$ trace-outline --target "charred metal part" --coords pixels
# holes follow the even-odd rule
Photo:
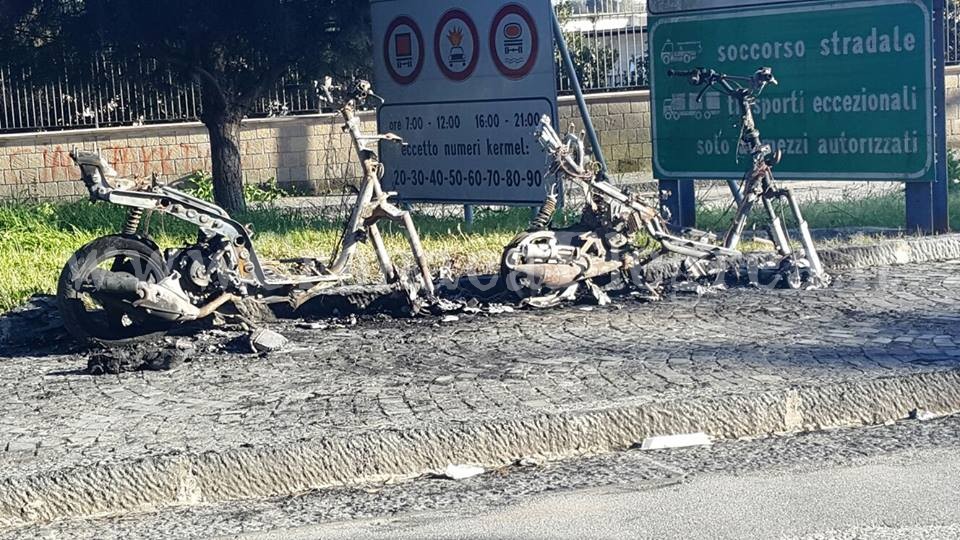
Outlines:
[[[132,339],[136,333],[132,326],[147,320],[181,322],[206,318],[232,301],[286,298],[286,305],[302,303],[305,298],[351,279],[345,270],[360,243],[371,242],[386,281],[402,289],[412,312],[422,301],[434,299],[433,280],[419,236],[410,214],[388,201],[395,194],[385,192],[380,182],[384,169],[374,148],[381,141],[403,144],[401,137],[391,134],[364,135],[356,110],[367,98],[377,98],[368,82],[361,81],[338,110],[344,121],[344,131],[350,135],[363,172],[363,183],[349,221],[345,225],[343,242],[329,267],[317,261],[299,266],[300,272],[285,272],[261,259],[254,247],[252,228],[234,220],[220,207],[163,184],[155,177],[144,179],[124,179],[97,153],[75,150],[70,154],[79,167],[91,200],[109,202],[129,209],[119,240],[157,263],[149,280],[129,273],[96,269],[75,281],[83,281],[84,291],[98,303],[104,318],[117,322],[75,331],[77,337],[109,342]],[[154,212],[168,215],[197,226],[198,234],[196,243],[163,253],[140,229],[145,214]],[[377,225],[382,219],[399,224],[405,232],[419,274],[416,280],[408,280],[393,264]],[[86,303],[65,297],[60,307],[76,311],[70,319],[82,323],[85,319]],[[322,89],[332,103],[332,82],[328,79]],[[73,279],[73,269],[69,264],[62,275]],[[123,326],[122,334],[113,331],[118,324]]]
[[[558,198],[554,189],[552,189],[544,201],[537,214],[530,225],[528,231],[540,231],[545,230],[549,227],[556,212],[558,203]]]
[[[620,271],[625,282],[652,290],[652,286],[644,281],[642,267],[655,257],[632,245],[632,238],[644,232],[660,244],[659,254],[676,254],[686,258],[681,272],[691,280],[707,280],[721,271],[708,262],[742,257],[738,249],[750,213],[759,201],[770,219],[769,234],[781,260],[777,267],[784,282],[792,288],[807,283],[817,287],[829,283],[798,204],[789,189],[777,189],[771,168],[780,162],[782,155],[763,143],[751,109],[765,87],[777,83],[770,68],[762,68],[751,77],[733,77],[702,69],[675,74],[690,77],[694,84],[702,86],[700,98],[711,88],[717,88],[739,104],[741,116],[740,145],[752,156],[752,165],[744,175],[743,189],[733,185],[737,213],[721,244],[699,231],[672,232],[655,202],[647,203],[609,183],[601,167],[588,162],[582,137],[569,132],[563,138],[554,130],[549,116],[542,117],[536,135],[548,157],[549,171],[561,181],[572,181],[582,189],[588,202],[578,225],[562,230],[547,230],[546,211],[535,220],[528,232],[517,237],[504,251],[501,268],[509,289],[526,300],[544,304],[555,304],[559,292],[567,293],[573,285],[585,282],[592,292],[592,280]],[[803,251],[793,250],[786,227],[773,202],[778,200],[785,201],[799,224]],[[542,206],[552,214],[554,201],[552,190]]]
[[[104,293],[132,299],[141,297],[140,290],[141,280],[131,274],[124,272],[114,272],[97,268],[90,272],[89,276],[81,287],[81,290],[92,293]]]
[[[130,208],[127,217],[123,230],[123,234],[130,235],[134,235],[138,231],[144,212],[143,208]]]
[[[409,294],[405,287],[398,283],[372,286],[340,286],[326,289],[315,294],[304,295],[292,304],[275,304],[270,306],[279,317],[317,318],[338,317],[368,313],[381,313],[396,316],[408,316],[417,312],[417,303],[411,302]]]

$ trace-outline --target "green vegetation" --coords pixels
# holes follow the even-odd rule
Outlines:
[[[116,233],[121,228],[125,214],[121,208],[107,205],[78,202],[62,205],[27,203],[0,203],[0,312],[13,308],[35,293],[54,293],[58,274],[73,252],[98,236]],[[494,270],[499,261],[501,250],[528,222],[531,213],[526,208],[512,211],[478,210],[472,230],[467,232],[458,219],[417,216],[417,224],[432,268],[450,267],[453,272]],[[314,257],[327,262],[340,235],[341,224],[307,214],[275,209],[261,209],[239,216],[241,222],[254,225],[256,247],[264,257],[276,259],[299,257]],[[150,232],[162,247],[174,247],[188,243],[196,232],[191,226],[167,217],[159,216],[153,219]],[[382,228],[388,248],[401,268],[412,267],[413,263],[401,228],[386,223]],[[361,247],[349,270],[358,281],[374,281],[380,277],[373,250]]]
[[[274,202],[290,194],[280,187],[274,177],[266,181],[258,184],[245,183],[243,187],[244,197],[248,203],[269,203]],[[213,176],[204,171],[198,169],[185,179],[187,187],[183,190],[194,196],[213,203],[215,198]]]
[[[904,195],[900,193],[889,193],[861,199],[853,198],[842,201],[819,201],[802,203],[803,214],[812,228],[823,229],[850,227],[874,227],[895,228],[902,227],[905,222],[905,208]],[[707,229],[712,230],[728,226],[734,213],[734,209],[718,208],[709,208],[698,211],[698,225]],[[751,215],[747,228],[761,227],[770,221],[763,212],[761,207]],[[951,202],[953,207],[960,206],[960,198],[954,197]],[[792,219],[787,219],[788,226],[792,225]],[[960,220],[953,223],[960,224]]]
[[[34,293],[53,293],[59,271],[75,250],[99,236],[117,232],[124,221],[123,209],[109,205],[79,202],[61,205],[28,203],[0,203],[0,312],[17,306]],[[443,218],[419,215],[416,220],[431,266],[436,271],[445,266],[453,273],[495,271],[504,245],[527,226],[530,216],[529,208],[508,210],[478,210],[473,227],[468,232],[458,214]],[[328,261],[340,235],[341,224],[305,213],[267,208],[243,214],[239,221],[253,224],[257,249],[267,258],[314,257]],[[813,228],[863,227],[899,228],[905,219],[902,192],[837,202],[820,201],[804,204],[804,212]],[[194,229],[180,221],[160,216],[152,221],[150,232],[164,248],[183,245],[193,239]],[[401,268],[411,268],[413,263],[400,228],[387,223],[382,228],[388,247]],[[371,249],[360,249],[349,271],[358,282],[377,281],[380,275]],[[699,218],[700,227],[715,230],[724,228],[731,218],[720,209],[702,209]],[[951,193],[952,228],[960,229],[960,194],[960,190]],[[573,213],[567,212],[557,220],[568,224],[576,220]],[[760,227],[764,224],[759,214],[750,227]]]
[[[949,190],[952,192],[960,192],[960,156],[956,150],[950,150],[948,153],[948,168]]]

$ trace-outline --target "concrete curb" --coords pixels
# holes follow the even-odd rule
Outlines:
[[[445,467],[449,463],[474,463],[492,467],[510,464],[523,457],[537,455],[553,459],[625,449],[649,436],[704,431],[718,440],[879,423],[907,418],[915,408],[942,414],[960,413],[960,370],[938,372],[814,387],[628,405],[585,411],[470,424],[441,425],[412,431],[376,431],[345,438],[332,438],[267,448],[240,448],[228,451],[151,457],[136,461],[70,469],[0,482],[0,527],[22,526],[51,520],[160,509],[164,507],[282,496],[320,488],[412,477]]]
[[[930,237],[910,237],[901,239],[885,240],[869,246],[848,246],[823,250],[820,254],[825,267],[832,271],[861,268],[923,263],[960,259],[960,233]]]

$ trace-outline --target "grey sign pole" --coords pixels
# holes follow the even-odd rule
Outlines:
[[[562,29],[556,10],[552,12],[554,38],[556,42],[567,74],[573,88],[580,113],[596,160],[601,166],[602,175],[606,177],[608,169],[599,140],[592,122],[583,93]]]

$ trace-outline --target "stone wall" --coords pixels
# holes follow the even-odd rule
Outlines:
[[[946,67],[945,88],[946,96],[947,136],[948,147],[955,149],[960,149],[960,66],[950,66]]]
[[[86,192],[69,154],[74,146],[88,149],[99,148],[120,174],[127,176],[146,176],[155,173],[168,180],[179,178],[199,169],[210,171],[210,150],[206,128],[198,123],[118,128],[0,136],[0,198],[45,200],[83,197]],[[308,192],[326,191],[331,186],[359,176],[349,137],[341,132],[339,117],[332,115],[312,115],[277,119],[251,120],[244,123],[241,147],[246,182],[259,182],[274,178],[287,187],[295,187]],[[366,130],[375,130],[373,114],[364,114]]]
[[[652,147],[650,129],[650,93],[646,91],[587,95],[588,108],[598,135],[605,158],[613,172],[633,172],[652,169]],[[571,121],[576,124],[578,130],[583,127],[576,101],[571,98],[564,98],[560,100],[559,113],[562,131],[566,130]]]
[[[198,169],[210,170],[209,149],[205,127],[195,123],[169,125],[0,136],[0,198],[41,199],[77,198],[86,195],[83,186],[77,179],[77,170],[68,156],[74,145],[91,149],[97,144],[122,175],[142,175],[157,173],[168,179],[178,178]],[[246,121],[242,135],[242,151],[246,182],[258,182],[275,177],[282,185],[314,193],[327,192],[359,176],[348,137],[340,131],[340,118],[334,115],[307,116]],[[606,157],[614,172],[631,172],[650,169],[652,150],[650,134],[650,97],[647,91],[588,95],[587,102]],[[960,149],[960,67],[949,67],[946,75],[948,145]],[[562,131],[572,121],[581,126],[575,100],[571,97],[562,97],[559,109]],[[373,114],[366,113],[364,130],[375,130]]]

